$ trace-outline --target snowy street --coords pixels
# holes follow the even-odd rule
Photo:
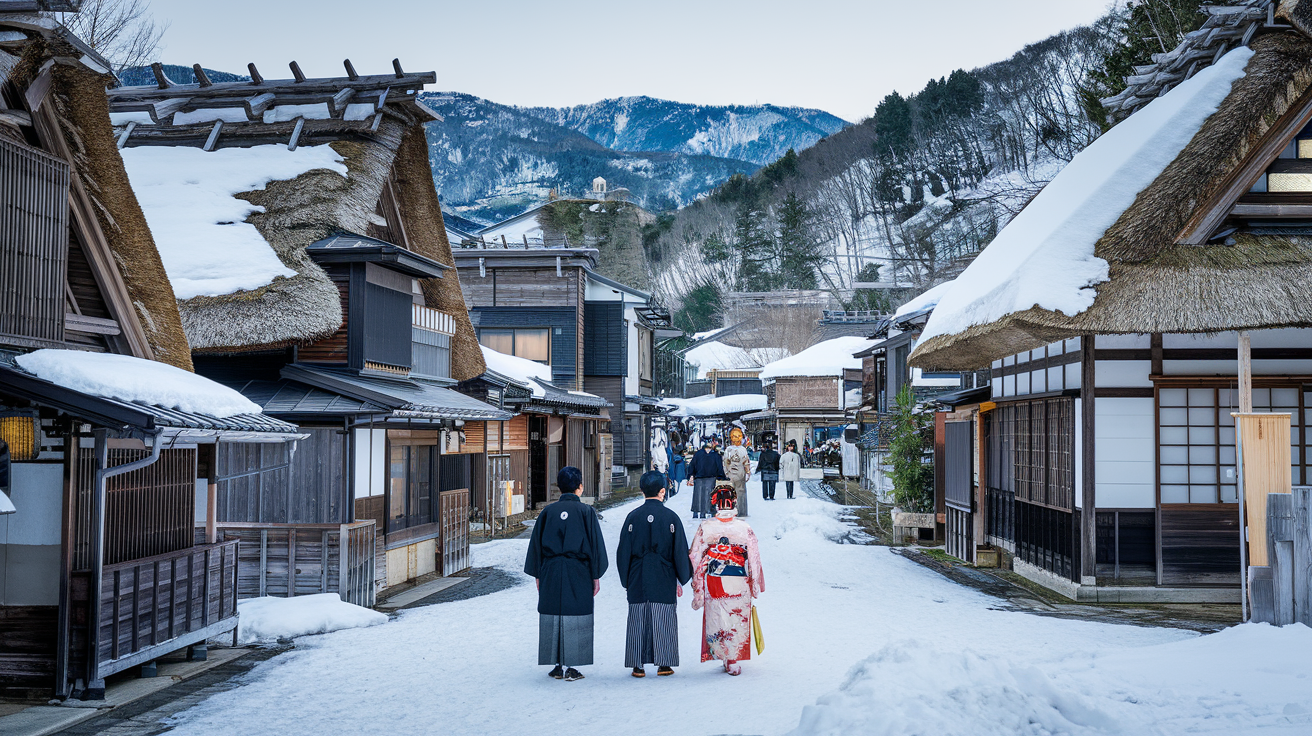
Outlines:
[[[697,662],[700,613],[690,610],[687,590],[680,603],[682,665],[671,678],[633,679],[623,665],[626,604],[613,567],[604,577],[597,606],[596,663],[579,683],[554,681],[536,663],[537,619],[533,581],[520,573],[527,539],[474,545],[474,566],[497,566],[523,578],[524,584],[495,594],[406,611],[389,624],[299,639],[295,650],[257,666],[242,686],[217,695],[175,718],[177,735],[267,734],[616,734],[639,730],[679,734],[939,734],[1160,733],[1307,733],[1312,724],[1308,694],[1312,667],[1312,629],[1246,626],[1201,638],[1190,632],[1064,620],[991,609],[997,600],[954,584],[884,548],[835,543],[851,529],[837,518],[842,508],[811,498],[766,502],[753,495],[750,520],[760,540],[767,590],[758,603],[767,648],[732,679],[716,663]],[[636,501],[604,512],[602,525],[612,557],[623,517]],[[693,534],[689,488],[670,501]]]

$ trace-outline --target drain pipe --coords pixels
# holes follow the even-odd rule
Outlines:
[[[108,479],[152,465],[159,459],[162,448],[162,430],[157,430],[150,436],[151,444],[150,454],[145,458],[113,467],[108,467],[108,429],[94,429],[93,433],[96,469],[93,490],[93,513],[94,523],[92,527],[91,554],[92,583],[89,589],[88,624],[88,659],[87,686],[83,693],[83,700],[103,700],[105,689],[103,678],[99,677],[99,634],[101,619],[101,592],[103,588],[103,576],[105,536],[105,511]]]

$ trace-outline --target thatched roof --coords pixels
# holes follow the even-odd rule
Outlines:
[[[28,88],[50,61],[51,88],[47,100],[81,189],[85,191],[118,273],[114,275],[116,282],[102,287],[123,289],[136,312],[133,323],[119,323],[135,354],[191,370],[191,357],[174,296],[141,209],[128,182],[109,119],[105,87],[116,82],[106,63],[63,27],[39,16],[1,16],[5,29],[18,28],[30,36],[30,41],[20,42],[21,58],[6,76],[19,90]]]
[[[1183,150],[1096,241],[1094,255],[1109,262],[1109,280],[1098,284],[1092,306],[1074,316],[1033,307],[956,333],[931,337],[917,347],[910,359],[915,367],[957,370],[979,368],[1003,357],[1081,334],[1222,332],[1234,330],[1312,326],[1312,300],[1305,295],[1312,278],[1312,230],[1250,226],[1243,224],[1226,238],[1206,238],[1197,245],[1181,242],[1191,225],[1234,185],[1233,173],[1256,154],[1269,135],[1308,101],[1302,98],[1312,85],[1312,39],[1292,28],[1255,35],[1249,44],[1254,54],[1232,90]],[[1289,5],[1300,13],[1307,1]]]
[[[444,265],[454,267],[428,160],[423,124],[436,118],[417,99],[416,92],[436,78],[433,73],[406,74],[396,63],[396,75],[360,76],[348,65],[348,77],[306,80],[294,65],[298,79],[256,81],[175,85],[162,77],[159,86],[110,89],[111,106],[127,146],[191,146],[212,149],[272,144],[306,146],[327,144],[342,157],[347,175],[319,168],[238,196],[264,209],[247,217],[293,276],[277,278],[263,287],[215,296],[197,296],[178,302],[192,350],[207,353],[230,353],[307,344],[334,334],[343,321],[337,288],[305,252],[308,245],[339,232],[367,233],[382,222],[376,210],[390,179],[407,247]],[[461,381],[485,370],[463,300],[455,270],[441,278],[422,281],[426,305],[456,318],[452,363],[453,377]],[[280,110],[309,111],[293,118]]]

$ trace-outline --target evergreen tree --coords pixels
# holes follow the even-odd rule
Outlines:
[[[789,192],[779,207],[777,216],[779,227],[778,243],[779,283],[783,288],[808,290],[817,288],[816,270],[823,264],[824,256],[818,250],[811,228],[811,214],[805,202],[793,192]]]
[[[755,207],[745,204],[740,207],[736,218],[734,232],[735,246],[738,251],[737,289],[752,292],[770,291],[778,288],[777,269],[773,240],[770,235],[762,226],[763,213]]]
[[[690,333],[703,332],[720,326],[720,316],[722,304],[722,295],[718,286],[710,281],[704,282],[690,290],[684,297],[682,305],[672,316],[672,321],[677,328]]]
[[[934,503],[933,484],[934,468],[930,460],[933,447],[933,415],[919,410],[909,385],[904,385],[896,396],[894,410],[890,419],[892,423],[889,446],[889,461],[892,467],[891,478],[893,486],[892,494],[896,505],[906,512],[933,512]]]

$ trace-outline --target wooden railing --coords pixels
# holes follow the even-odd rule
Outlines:
[[[105,565],[99,600],[101,610],[98,637],[96,673],[100,678],[155,659],[164,654],[233,630],[237,624],[237,541],[199,546],[146,558]]]
[[[284,597],[322,593],[338,593],[344,601],[367,607],[375,605],[375,520],[367,519],[346,524],[293,524],[221,522],[217,525],[218,539],[241,542],[237,580],[237,593],[240,598],[269,596]]]

